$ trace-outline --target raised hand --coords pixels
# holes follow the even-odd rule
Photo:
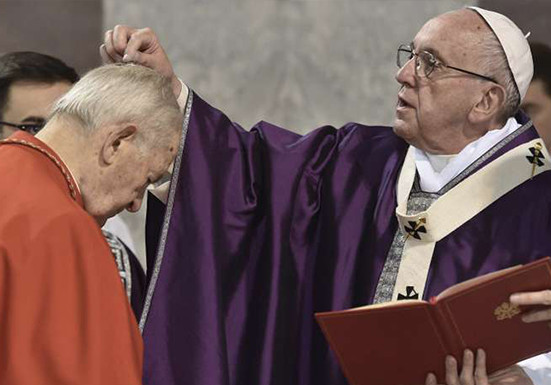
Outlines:
[[[100,54],[105,64],[114,63],[136,63],[150,68],[171,80],[175,96],[178,97],[181,91],[181,84],[175,74],[171,63],[153,30],[149,28],[137,29],[124,25],[117,25],[113,29],[106,32],[104,38],[104,42],[100,47]]]

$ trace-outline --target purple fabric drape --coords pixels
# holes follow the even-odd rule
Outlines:
[[[341,309],[370,303],[384,262],[397,227],[395,216],[397,177],[408,146],[387,127],[370,127],[350,123],[339,129],[324,126],[304,137],[263,122],[247,132],[194,94],[179,171],[173,178],[174,200],[166,209],[167,235],[159,244],[162,261],[149,293],[151,302],[145,321],[145,385],[317,385],[346,383],[313,317],[314,312]],[[511,192],[437,244],[425,296],[434,295],[450,285],[484,273],[551,254],[550,173],[544,173]],[[535,136],[532,128],[507,145],[511,149]]]

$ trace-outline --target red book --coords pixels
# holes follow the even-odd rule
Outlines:
[[[420,385],[425,383],[426,375],[430,372],[436,373],[439,383],[445,380],[445,355],[454,355],[460,366],[464,350],[468,348],[475,352],[478,347],[487,352],[487,369],[488,373],[510,366],[525,359],[551,350],[551,331],[547,322],[524,323],[521,319],[520,311],[532,310],[511,305],[508,300],[512,293],[551,289],[551,258],[547,257],[529,264],[510,268],[472,279],[451,287],[429,301],[408,300],[316,314],[316,318],[339,361],[344,373],[351,385]]]

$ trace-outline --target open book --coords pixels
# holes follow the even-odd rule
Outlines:
[[[488,373],[510,366],[524,359],[551,350],[551,330],[547,322],[523,323],[520,312],[530,309],[521,309],[508,303],[509,295],[518,292],[551,289],[551,259],[547,257],[532,263],[503,270],[469,280],[449,288],[430,301],[408,300],[316,314],[316,318],[339,361],[344,373],[352,385],[422,385],[429,371],[435,373],[440,383],[445,379],[445,356],[451,354],[461,363],[464,349],[469,348],[475,352],[478,347],[486,350]]]

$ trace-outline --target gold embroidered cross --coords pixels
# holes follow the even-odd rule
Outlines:
[[[421,235],[418,233],[427,233],[426,227],[424,226],[426,223],[426,218],[423,217],[416,221],[408,221],[409,227],[406,225],[404,228],[407,234],[406,238],[406,242],[410,235],[411,236],[416,239],[421,240]]]
[[[541,150],[542,150],[542,144],[538,142],[539,143],[535,143],[534,147],[529,148],[529,152],[530,151],[532,155],[530,156],[525,156],[532,165],[532,171],[531,178],[533,178],[535,174],[536,168],[536,167],[540,167],[544,165],[544,162],[541,160],[545,158]]]

